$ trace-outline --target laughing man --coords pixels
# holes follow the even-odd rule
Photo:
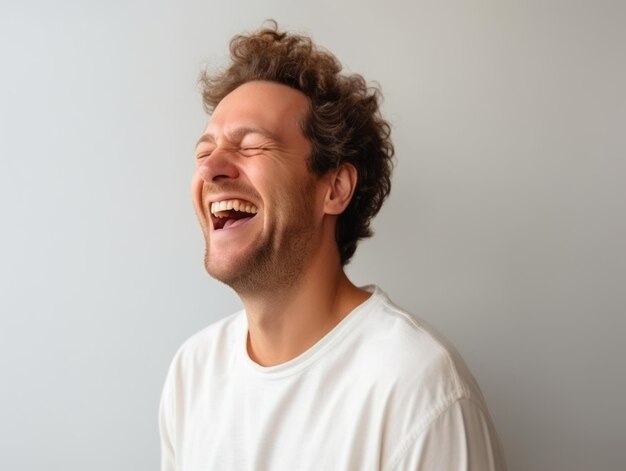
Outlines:
[[[370,236],[370,222],[389,193],[393,151],[388,123],[379,115],[380,92],[367,86],[362,76],[341,74],[341,66],[331,54],[315,46],[309,38],[278,31],[275,25],[245,36],[236,36],[231,43],[232,64],[222,72],[202,75],[204,105],[212,117],[196,148],[196,169],[192,185],[194,206],[206,241],[206,272],[235,289],[245,309],[206,328],[186,341],[172,361],[161,398],[160,421],[163,471],[254,470],[357,470],[500,471],[506,468],[496,434],[478,386],[455,351],[420,322],[394,305],[378,287],[355,287],[343,272],[360,239]]]

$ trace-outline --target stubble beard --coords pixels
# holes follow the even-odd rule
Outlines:
[[[210,276],[231,287],[240,297],[253,296],[262,293],[268,293],[284,291],[297,284],[301,278],[304,268],[309,261],[314,250],[313,237],[313,223],[312,219],[314,203],[313,196],[314,186],[312,182],[298,190],[298,194],[286,194],[279,200],[279,205],[289,208],[289,226],[266,236],[266,240],[254,250],[252,254],[235,270],[226,273],[211,269],[209,243],[207,238],[205,253],[205,267]]]

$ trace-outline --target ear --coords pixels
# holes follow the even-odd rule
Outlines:
[[[356,168],[352,164],[346,163],[336,169],[329,172],[329,184],[324,203],[324,210],[326,214],[339,215],[344,211],[350,202],[356,186],[358,177]]]

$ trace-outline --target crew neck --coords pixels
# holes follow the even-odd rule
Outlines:
[[[371,311],[374,307],[384,300],[385,295],[375,284],[359,287],[372,294],[366,300],[357,306],[348,314],[330,331],[308,349],[296,357],[286,362],[272,366],[262,366],[252,360],[247,352],[248,321],[244,310],[242,326],[240,333],[238,352],[239,360],[255,373],[267,378],[280,378],[298,373],[312,364],[333,348],[345,335],[353,330],[366,317],[366,313]]]

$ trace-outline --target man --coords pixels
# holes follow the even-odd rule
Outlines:
[[[245,310],[215,323],[189,339],[174,357],[163,392],[160,410],[163,471],[236,470],[502,470],[506,467],[480,390],[456,353],[422,324],[392,304],[379,288],[353,286],[342,269],[355,252],[357,241],[370,235],[369,223],[389,193],[393,151],[388,125],[379,114],[379,95],[358,75],[342,75],[336,58],[314,46],[309,38],[279,32],[274,26],[231,41],[232,64],[223,73],[202,76],[204,105],[212,117],[196,148],[197,167],[192,184],[194,205],[206,240],[205,266],[210,275],[232,287],[241,298]]]

